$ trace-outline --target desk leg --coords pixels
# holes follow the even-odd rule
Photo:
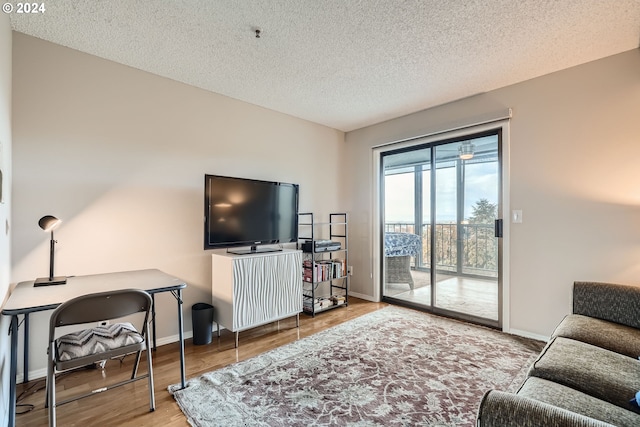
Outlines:
[[[9,408],[8,421],[8,427],[15,427],[16,407],[17,403],[16,398],[16,386],[17,388],[16,379],[17,375],[18,337],[18,316],[14,314],[11,318],[10,331],[11,339],[10,368]]]
[[[177,293],[178,297],[177,298],[178,310],[179,336],[180,354],[181,376],[181,388],[185,389],[186,385],[185,359],[184,348],[184,344],[183,321],[183,314],[182,307],[183,303],[182,296],[182,290],[178,288]]]
[[[156,308],[155,299],[155,293],[151,293],[152,301],[152,318],[151,316],[152,324],[153,345],[153,351],[156,351],[157,347],[156,334],[156,319],[155,306]]]
[[[23,377],[23,383],[27,383],[29,381],[28,377],[29,373],[29,367],[28,369],[29,361],[29,313],[24,313],[24,327],[23,360],[23,368],[24,372]]]

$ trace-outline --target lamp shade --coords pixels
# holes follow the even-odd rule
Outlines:
[[[59,225],[62,221],[53,216],[49,215],[45,215],[47,216],[44,216],[39,220],[38,225],[46,232],[53,230],[53,229]]]

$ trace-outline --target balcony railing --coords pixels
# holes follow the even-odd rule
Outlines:
[[[436,223],[435,228],[435,250],[436,267],[439,271],[452,272],[459,274],[489,277],[497,277],[498,257],[498,241],[494,234],[494,225],[484,224]],[[431,250],[431,224],[422,224],[421,228],[422,246],[422,253],[415,259],[417,268],[431,269]],[[415,223],[385,223],[385,232],[400,232],[416,234]]]

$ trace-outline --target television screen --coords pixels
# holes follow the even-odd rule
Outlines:
[[[260,251],[256,245],[296,242],[298,237],[298,185],[295,184],[211,175],[205,175],[205,220],[204,249],[226,248],[241,246],[250,246],[249,252]]]

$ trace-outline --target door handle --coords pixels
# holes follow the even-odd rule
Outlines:
[[[496,219],[495,222],[494,233],[494,237],[498,238],[502,238],[503,236],[503,220],[501,219]]]

